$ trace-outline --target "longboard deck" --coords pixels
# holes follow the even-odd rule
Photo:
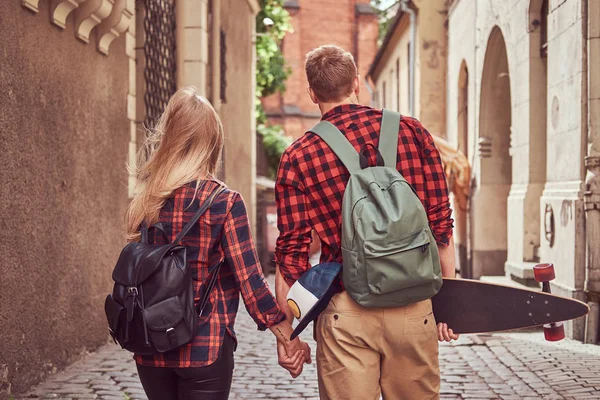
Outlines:
[[[475,280],[444,278],[444,282],[440,291],[432,299],[434,316],[437,323],[444,322],[456,333],[479,333],[501,331],[539,326],[545,324],[569,320],[584,316],[589,312],[589,306],[580,301],[534,290],[521,289],[508,286],[488,283]]]

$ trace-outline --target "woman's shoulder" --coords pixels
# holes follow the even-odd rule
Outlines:
[[[200,188],[196,193],[196,199],[200,202],[207,200],[214,192],[219,191],[213,201],[214,206],[220,209],[226,209],[221,211],[229,212],[236,204],[243,204],[244,200],[239,192],[230,188],[223,182],[215,178],[211,178],[200,182]],[[192,183],[192,188],[196,189],[196,183]]]

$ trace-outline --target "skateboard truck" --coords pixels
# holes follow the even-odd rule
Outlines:
[[[550,294],[551,290],[549,282],[555,279],[555,274],[554,265],[551,263],[539,264],[533,267],[535,280],[542,283],[542,291]],[[563,323],[557,322],[559,323],[551,323],[543,326],[545,338],[548,341],[559,341],[565,338],[564,327]]]

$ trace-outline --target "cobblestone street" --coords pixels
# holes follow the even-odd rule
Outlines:
[[[465,336],[452,344],[443,344],[439,347],[442,372],[441,399],[600,399],[600,347],[567,340],[555,343],[544,342],[542,332],[528,333],[509,333]],[[299,379],[292,380],[288,373],[277,365],[274,340],[270,333],[258,332],[242,305],[236,326],[240,342],[235,358],[236,364],[231,396],[232,400],[271,399],[318,399],[315,364],[308,365]],[[137,377],[134,364],[129,353],[113,345],[108,345],[53,377],[36,388],[27,396],[21,398],[74,399],[146,399]],[[303,333],[303,338],[309,341],[314,355],[315,345],[310,338],[310,328]]]

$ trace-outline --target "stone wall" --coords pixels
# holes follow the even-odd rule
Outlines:
[[[369,0],[304,0],[300,1],[286,1],[286,8],[290,12],[293,31],[287,34],[282,44],[283,53],[287,64],[291,67],[292,73],[286,83],[286,90],[283,95],[277,94],[262,100],[271,123],[282,125],[287,135],[297,138],[320,120],[320,113],[317,105],[313,104],[307,93],[307,82],[304,67],[306,53],[322,45],[333,44],[340,46],[353,54],[357,62],[361,79],[361,92],[359,99],[361,103],[369,105],[371,101],[371,95],[364,79],[377,49],[378,24],[376,16],[369,7]]]
[[[255,13],[259,10],[251,7],[251,2],[235,0],[221,0],[221,28],[224,33],[226,52],[225,98],[220,107],[220,116],[223,123],[225,135],[224,169],[226,182],[229,187],[240,192],[248,207],[250,220],[254,229],[256,224],[256,140],[254,103],[255,99],[255,49],[253,41],[253,33],[255,29]]]
[[[35,14],[15,2],[4,2],[0,14],[0,152],[0,217],[3,222],[0,236],[0,397],[23,391],[46,376],[106,342],[108,338],[103,308],[104,298],[112,287],[111,272],[124,240],[123,217],[127,204],[127,174],[126,169],[129,135],[127,115],[128,63],[125,53],[125,39],[121,36],[113,42],[108,55],[101,54],[96,47],[98,30],[92,31],[87,44],[75,38],[72,16],[63,30],[49,22],[49,1],[39,3],[39,13]]]

